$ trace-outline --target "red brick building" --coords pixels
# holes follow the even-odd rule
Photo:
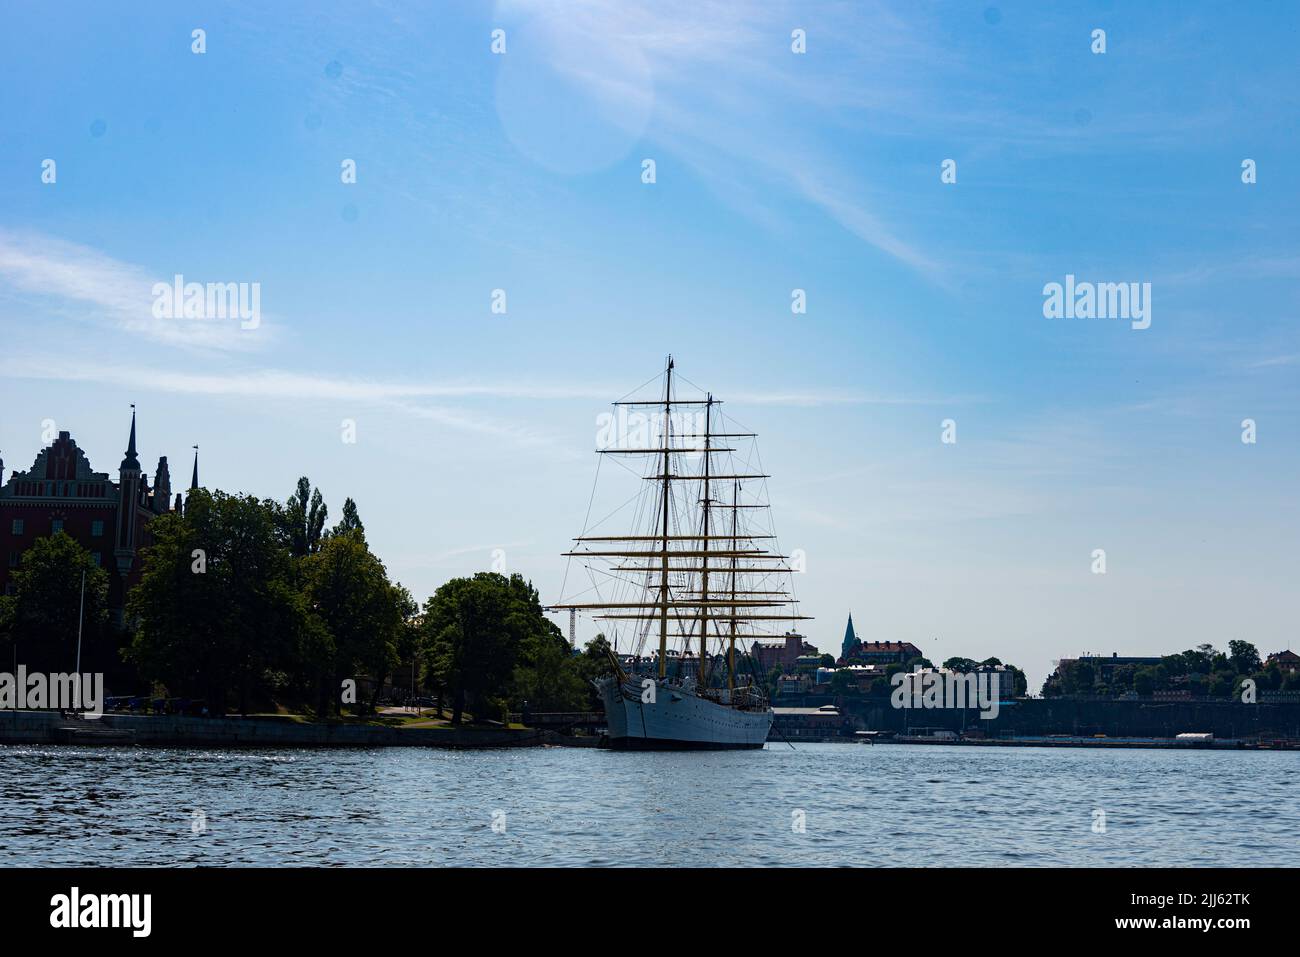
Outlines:
[[[61,432],[52,444],[39,452],[30,470],[13,472],[5,482],[3,460],[0,460],[0,557],[0,586],[6,595],[13,592],[12,573],[20,566],[22,554],[39,538],[63,531],[83,546],[109,574],[109,608],[119,621],[127,590],[139,580],[141,565],[139,551],[150,543],[149,523],[155,516],[183,506],[179,493],[172,502],[167,457],[160,457],[151,487],[137,456],[135,414],[133,409],[128,446],[115,483],[107,473],[96,472],[69,432]],[[197,488],[197,451],[191,488]]]
[[[1271,654],[1267,656],[1266,664],[1275,664],[1284,673],[1300,670],[1300,656],[1288,649],[1283,651]]]
[[[773,666],[780,666],[784,672],[792,671],[801,656],[809,655],[814,656],[818,654],[818,650],[806,641],[803,636],[794,632],[787,632],[780,641],[755,641],[750,649],[763,674],[768,673]]]

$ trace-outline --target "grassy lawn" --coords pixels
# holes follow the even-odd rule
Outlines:
[[[451,729],[451,709],[444,709],[440,713],[431,708],[425,708],[420,712],[406,711],[360,716],[345,710],[342,717],[330,716],[322,723],[400,728],[404,727],[424,729],[428,728]],[[284,721],[296,723],[317,723],[314,711],[290,712],[283,710],[277,712],[249,714],[250,718]],[[486,728],[516,730],[525,730],[525,725],[518,723],[512,723],[503,726],[500,722],[476,721],[471,714],[465,713],[462,717],[462,727],[482,729]]]

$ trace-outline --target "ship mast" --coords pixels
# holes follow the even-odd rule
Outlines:
[[[733,604],[729,630],[728,661],[728,685],[729,691],[734,691],[735,685],[735,651],[736,629],[735,606]],[[732,549],[733,553],[737,550],[737,523],[739,511],[737,507],[739,482],[735,481],[733,485],[732,532]],[[731,562],[731,598],[733,603],[736,601],[736,576],[737,558],[733,555]]]
[[[708,552],[710,536],[710,489],[711,413],[713,401],[711,393],[707,396],[704,442],[703,481],[703,529],[701,586],[699,670],[698,681],[700,687],[707,687],[706,679],[709,596],[708,588],[709,582]]]
[[[656,622],[659,630],[657,675],[661,681],[668,677],[668,638],[684,639],[684,650],[698,633],[700,662],[698,684],[707,691],[710,621],[722,641],[722,621],[726,621],[728,688],[736,689],[735,642],[747,633],[738,625],[801,621],[793,594],[771,578],[790,574],[786,556],[764,546],[776,535],[740,531],[739,509],[770,508],[766,503],[740,503],[739,488],[741,480],[768,478],[743,466],[747,459],[729,458],[732,467],[713,468],[711,456],[737,454],[736,441],[715,445],[713,440],[753,440],[753,433],[727,430],[713,433],[713,406],[721,402],[710,393],[701,398],[678,399],[673,393],[675,365],[670,355],[665,369],[662,395],[614,402],[615,407],[642,407],[649,416],[663,415],[662,439],[623,444],[597,450],[601,455],[646,456],[649,465],[640,475],[646,491],[636,498],[640,527],[617,534],[581,534],[564,557],[581,559],[593,576],[594,599],[555,603],[549,610],[593,611],[597,620],[636,623],[640,641],[645,641]],[[673,482],[701,483],[703,515],[687,517],[673,513]],[[704,429],[674,430],[671,417],[675,406],[704,407]],[[622,586],[632,586],[633,593],[602,596],[594,575],[604,576]],[[733,482],[732,503],[712,500],[713,484],[727,481]],[[717,508],[732,510],[730,528],[715,528],[713,517]],[[703,454],[701,469],[683,468],[678,456]],[[679,574],[683,582],[677,594],[670,594],[670,576]],[[756,630],[754,638],[777,638],[781,635]],[[729,587],[718,587],[718,575],[729,575]],[[678,627],[669,630],[670,614]],[[695,499],[682,496],[693,508]]]
[[[668,623],[669,524],[670,502],[670,467],[671,395],[673,362],[670,355],[666,370],[665,387],[663,435],[662,510],[662,561],[660,591],[660,634],[658,664],[658,675],[660,679],[666,678],[666,670]]]

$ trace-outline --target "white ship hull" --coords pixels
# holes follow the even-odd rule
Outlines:
[[[621,684],[613,677],[606,677],[595,682],[605,704],[609,746],[614,749],[653,750],[762,748],[774,718],[771,709],[743,710],[703,698],[680,685],[664,682],[655,684],[653,701],[646,701],[640,679],[633,678]]]

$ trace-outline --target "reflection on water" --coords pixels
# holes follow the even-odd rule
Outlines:
[[[0,746],[0,863],[14,865],[689,865],[839,865],[958,866],[985,865],[1291,865],[1299,816],[1300,753],[1127,751],[916,746],[804,745],[752,752],[630,753],[553,748],[473,752],[408,749],[235,751]],[[1105,833],[1094,833],[1097,810],[1104,811]]]

